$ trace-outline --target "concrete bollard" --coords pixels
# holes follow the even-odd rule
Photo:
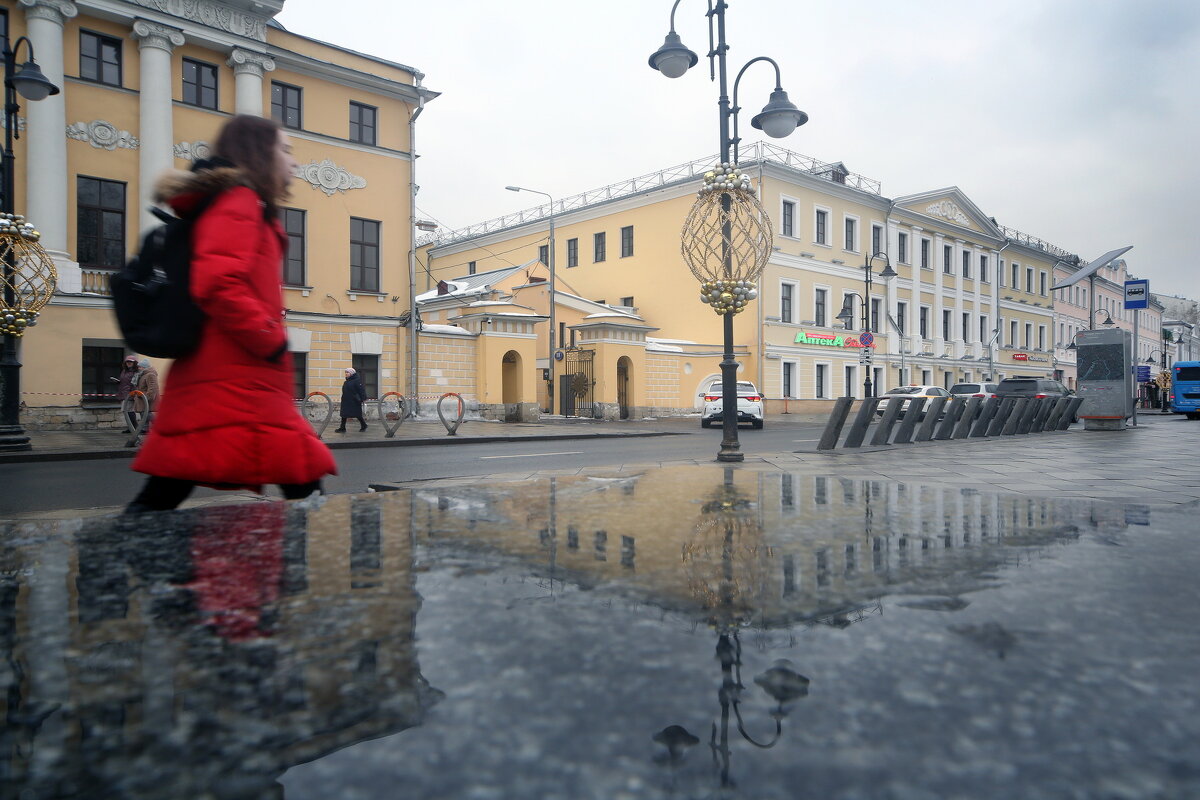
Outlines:
[[[877,426],[874,435],[869,443],[873,446],[887,445],[895,421],[899,415],[902,405],[900,401],[894,398],[889,403],[880,422]]]
[[[980,438],[985,436],[992,420],[995,415],[999,405],[999,399],[993,396],[984,400],[979,417],[974,424],[970,434],[970,438]]]
[[[1025,412],[1031,398],[1023,397],[1018,398],[1014,398],[1015,402],[1006,421],[1002,430],[1002,435],[1012,435],[1016,434],[1021,419]]]
[[[1068,406],[1064,412],[1059,422],[1059,430],[1067,430],[1074,420],[1076,414],[1083,403],[1085,398],[1077,397],[1072,397]]]
[[[1043,430],[1048,431],[1056,430],[1060,419],[1070,402],[1070,398],[1064,396],[1056,400],[1043,425]]]
[[[1039,398],[1029,398],[1027,405],[1019,421],[1016,431],[1017,435],[1029,434],[1033,420],[1041,406],[1041,402]]]
[[[863,400],[852,424],[843,446],[848,448],[861,446],[880,398],[872,397]]]
[[[934,435],[934,440],[950,440],[954,427],[962,413],[965,402],[957,398],[950,398],[945,414],[938,426]]]
[[[977,413],[982,402],[982,399],[977,397],[971,397],[966,400],[965,407],[961,414],[956,426],[953,431],[952,438],[957,439],[967,438],[969,432],[972,425],[975,421]]]
[[[921,423],[916,436],[916,441],[919,442],[929,441],[933,435],[934,429],[949,398],[940,396],[933,399],[925,413],[925,418]]]
[[[817,447],[818,450],[830,450],[835,448],[855,398],[849,396],[838,398],[833,409]]]
[[[985,436],[993,436],[1000,435],[1015,406],[1015,398],[1005,398],[1001,400],[993,418],[989,424]]]
[[[919,397],[909,400],[907,409],[892,443],[899,444],[906,444],[911,442],[926,402],[926,397]]]

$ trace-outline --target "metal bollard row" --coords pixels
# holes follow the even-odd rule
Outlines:
[[[956,398],[934,397],[926,408],[926,397],[911,399],[902,414],[900,402],[889,402],[869,441],[872,446],[941,440],[1022,435],[1035,432],[1066,430],[1074,420],[1083,399],[1078,397],[1050,398]],[[818,445],[817,450],[831,450],[836,448],[855,399],[843,396],[836,402]],[[860,448],[869,432],[880,398],[868,398],[861,403],[843,443],[844,448]]]

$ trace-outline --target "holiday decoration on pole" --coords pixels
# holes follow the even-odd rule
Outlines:
[[[706,173],[697,200],[686,218],[681,237],[683,257],[692,273],[701,283],[700,301],[707,304],[719,315],[740,313],[757,295],[756,281],[766,265],[772,250],[773,230],[769,216],[758,199],[749,177],[734,164],[724,163]]]
[[[0,334],[21,337],[27,329],[36,325],[40,311],[50,299],[56,287],[57,275],[53,261],[39,243],[40,235],[31,222],[26,222],[23,216],[0,212],[0,262],[5,265],[0,281]]]

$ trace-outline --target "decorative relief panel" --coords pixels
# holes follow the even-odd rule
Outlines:
[[[927,213],[945,218],[963,225],[969,225],[970,220],[959,208],[956,204],[948,200],[944,200],[930,205],[925,209]]]
[[[211,0],[131,0],[138,5],[193,21],[214,28],[266,42],[265,19],[242,12]]]
[[[177,158],[193,161],[209,158],[212,156],[211,148],[208,142],[203,141],[189,142],[185,142],[176,143],[173,148],[174,156]]]
[[[132,149],[139,149],[139,140],[127,131],[119,130],[112,124],[104,120],[94,120],[90,122],[78,122],[67,127],[66,134],[68,138],[89,142],[95,148],[99,149],[114,150],[118,147]]]
[[[300,165],[297,170],[296,176],[324,192],[327,196],[331,196],[338,191],[345,192],[349,190],[365,188],[367,184],[366,178],[353,175],[343,168],[334,164],[329,158],[319,162],[313,161],[306,165]]]

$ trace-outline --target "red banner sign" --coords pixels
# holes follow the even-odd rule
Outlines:
[[[1015,361],[1028,361],[1029,357],[1027,353],[1013,353],[1011,358]]]

